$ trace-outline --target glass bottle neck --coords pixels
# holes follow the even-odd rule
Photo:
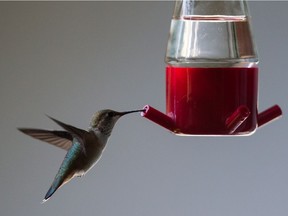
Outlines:
[[[176,1],[173,17],[171,24],[169,39],[168,41],[165,60],[167,64],[180,66],[183,65],[187,66],[196,65],[220,65],[221,68],[224,65],[231,65],[234,67],[254,67],[258,62],[257,52],[254,44],[250,26],[250,19],[245,1],[200,1],[184,0],[182,1]]]

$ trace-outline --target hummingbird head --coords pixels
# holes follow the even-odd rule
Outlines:
[[[90,129],[95,130],[97,130],[104,134],[109,136],[110,135],[115,124],[120,117],[127,114],[137,112],[141,112],[145,110],[137,110],[122,112],[118,112],[113,110],[107,109],[104,110],[101,110],[97,112],[94,114],[90,123]]]

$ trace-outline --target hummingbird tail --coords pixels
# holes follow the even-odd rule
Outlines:
[[[61,173],[61,167],[55,178],[51,186],[45,196],[42,202],[43,203],[50,199],[53,194],[61,187],[68,182],[74,177],[75,173],[75,172],[66,173],[66,174]]]
[[[67,153],[57,173],[51,186],[46,194],[44,199],[43,202],[47,201],[56,191],[58,189],[66,183],[70,181],[78,172],[77,165],[78,167],[77,160],[80,154],[78,153],[82,151],[82,147],[78,144],[74,144],[71,148]]]
[[[42,203],[46,202],[56,191],[57,189],[63,185],[63,179],[59,178],[55,178],[55,179],[52,184],[45,196]]]

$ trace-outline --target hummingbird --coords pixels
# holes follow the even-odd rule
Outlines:
[[[65,130],[48,130],[28,128],[17,128],[23,133],[37,139],[44,141],[67,151],[66,155],[48,191],[45,196],[43,203],[47,201],[56,191],[58,189],[75,177],[81,177],[91,169],[99,160],[113,129],[115,124],[120,117],[130,113],[138,112],[142,112],[145,110],[136,110],[123,112],[119,112],[108,109],[102,110],[95,113],[92,118],[88,130],[84,130],[67,124],[60,121],[49,116],[48,117]]]

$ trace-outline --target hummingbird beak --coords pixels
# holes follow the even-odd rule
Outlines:
[[[146,111],[143,109],[141,110],[136,110],[130,111],[120,112],[119,115],[121,116],[132,113],[137,112],[142,112]]]

